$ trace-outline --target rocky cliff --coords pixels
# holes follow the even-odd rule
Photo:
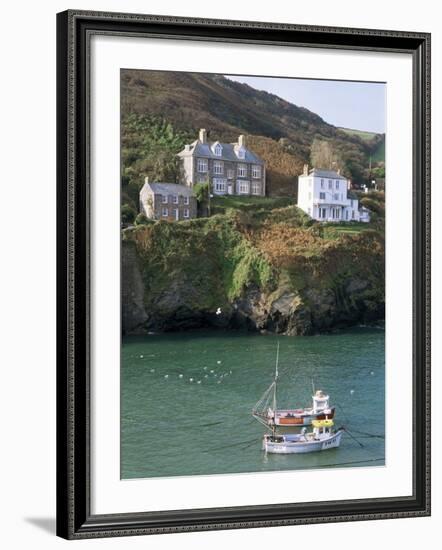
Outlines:
[[[382,232],[372,229],[339,233],[315,224],[301,224],[293,207],[272,211],[271,217],[262,214],[246,215],[236,213],[177,223],[159,222],[123,231],[122,254],[122,322],[124,334],[216,327],[267,331],[295,335],[308,335],[356,324],[376,322],[384,319],[384,240]]]

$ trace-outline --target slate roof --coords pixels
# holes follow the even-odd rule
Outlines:
[[[190,144],[189,150],[183,149],[178,155],[179,157],[194,156],[226,161],[247,162],[257,164],[264,165],[264,161],[261,158],[245,147],[245,158],[240,160],[234,149],[239,147],[237,143],[221,143],[217,141],[213,142],[202,143],[198,140],[197,140]],[[222,146],[222,155],[220,156],[215,155],[213,151],[214,145],[218,143]]]
[[[310,176],[325,178],[332,179],[338,179],[344,180],[348,179],[341,175],[336,172],[337,171],[322,170],[314,168],[314,169],[310,170],[309,175]]]
[[[194,196],[193,190],[189,187],[184,185],[171,183],[145,183],[142,190],[151,190],[153,194],[172,195],[177,195],[190,197]]]

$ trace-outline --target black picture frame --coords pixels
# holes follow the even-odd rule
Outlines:
[[[108,13],[70,10],[57,14],[57,255],[57,524],[57,535],[69,539],[167,533],[172,532],[255,527],[425,516],[430,514],[430,34],[420,33],[253,22],[195,19],[152,15]],[[404,497],[254,506],[95,515],[90,512],[90,422],[89,229],[89,156],[88,97],[89,42],[92,35],[97,34],[166,37],[170,39],[232,42],[405,53],[411,54],[413,61],[413,392],[413,496]]]

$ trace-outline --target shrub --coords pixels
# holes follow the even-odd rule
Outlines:
[[[135,219],[135,225],[148,225],[154,222],[145,216],[145,215],[141,213],[137,215]]]
[[[134,208],[128,204],[126,203],[122,205],[121,210],[121,219],[122,223],[127,224],[133,223],[135,218],[137,214]]]

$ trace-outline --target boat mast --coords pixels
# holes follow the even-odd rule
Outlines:
[[[273,403],[274,418],[274,422],[275,424],[276,416],[276,393],[277,383],[278,373],[279,353],[279,340],[277,343],[277,351],[276,360],[275,371],[274,382]]]

